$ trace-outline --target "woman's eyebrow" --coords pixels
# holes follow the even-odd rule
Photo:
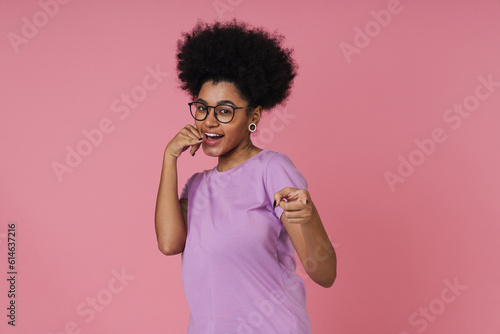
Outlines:
[[[229,104],[235,106],[236,104],[230,100],[222,100],[217,102],[217,105],[224,104]],[[208,102],[201,98],[199,98],[196,101],[196,102],[200,102],[206,104],[208,104]]]
[[[217,104],[228,104],[235,105],[235,103],[230,100],[221,100],[220,102],[219,100]]]

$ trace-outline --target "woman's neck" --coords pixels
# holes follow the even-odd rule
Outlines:
[[[233,168],[239,165],[252,157],[263,150],[259,148],[256,148],[251,141],[247,141],[249,142],[243,143],[227,153],[225,155],[219,156],[217,169],[219,172],[223,172]]]

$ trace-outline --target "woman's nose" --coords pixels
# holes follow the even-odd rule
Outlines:
[[[207,118],[206,116],[205,122],[209,125],[217,125],[218,123],[218,121],[215,116],[215,108],[210,108],[213,110],[209,110],[208,113]]]

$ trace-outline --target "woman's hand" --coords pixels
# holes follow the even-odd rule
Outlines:
[[[310,195],[307,190],[287,187],[274,194],[274,198],[275,202],[274,207],[279,206],[284,210],[283,215],[288,222],[298,224],[308,223],[311,219],[313,212],[312,203],[310,199]]]
[[[199,148],[203,139],[196,127],[196,124],[192,125],[188,124],[169,142],[165,150],[165,154],[168,154],[176,158],[180,156],[190,145],[191,149],[190,153],[194,156],[195,153]]]

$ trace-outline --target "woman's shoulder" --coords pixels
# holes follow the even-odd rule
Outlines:
[[[275,151],[269,151],[268,158],[264,172],[266,185],[275,192],[284,188],[285,187],[292,187],[300,189],[307,189],[308,186],[305,178],[298,169],[287,154]]]
[[[278,173],[292,169],[293,170],[297,169],[295,165],[288,155],[285,153],[280,152],[271,150],[267,150],[266,154],[262,158],[262,164],[267,173]]]
[[[267,149],[267,153],[265,157],[265,159],[268,163],[273,164],[287,163],[291,163],[293,164],[291,160],[287,154]]]
[[[192,183],[197,180],[201,180],[202,179],[212,171],[209,169],[205,170],[196,172],[189,177],[188,178],[186,182],[187,183]]]

